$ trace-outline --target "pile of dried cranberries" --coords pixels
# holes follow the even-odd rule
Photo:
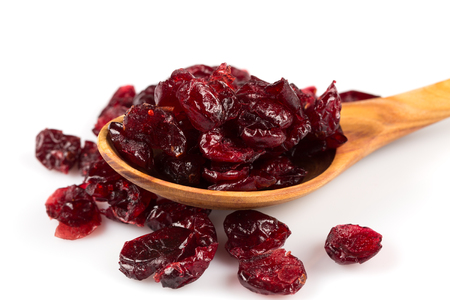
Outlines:
[[[307,159],[315,154],[340,146],[347,141],[339,125],[341,102],[359,101],[376,96],[355,91],[338,94],[333,82],[321,96],[317,97],[315,87],[300,89],[283,78],[275,83],[268,83],[240,69],[223,64],[216,67],[201,65],[175,70],[169,78],[136,94],[134,86],[123,86],[118,89],[100,114],[93,130],[96,135],[112,119],[125,114],[123,123],[111,122],[108,127],[108,136],[120,155],[132,166],[175,183],[218,190],[248,190],[277,189],[301,183],[307,171],[296,164],[296,159]],[[44,129],[36,137],[36,158],[48,169],[67,174],[75,165],[84,179],[81,183],[58,189],[45,202],[48,217],[60,221],[54,235],[60,238],[74,240],[90,235],[102,222],[102,215],[112,220],[141,227],[147,226],[152,232],[125,243],[119,255],[120,271],[130,278],[142,280],[151,276],[165,287],[178,288],[197,280],[204,272],[215,255],[218,245],[216,231],[209,217],[210,210],[186,206],[158,196],[139,187],[121,176],[103,160],[94,142],[85,141],[83,146],[79,137],[65,134],[60,130]],[[226,250],[239,261],[238,278],[242,285],[254,292],[265,294],[294,294],[303,286],[306,280],[306,273],[302,262],[281,247],[291,233],[288,227],[274,218],[253,210],[233,212],[225,218],[224,227],[228,240],[225,245]],[[325,250],[332,259],[341,264],[362,263],[374,256],[381,248],[381,235],[368,228],[350,224],[333,227],[326,241]]]

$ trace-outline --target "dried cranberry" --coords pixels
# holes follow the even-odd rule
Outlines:
[[[292,88],[289,83],[286,79],[282,78],[282,79],[274,83],[267,86],[265,90],[270,96],[274,98],[280,103],[284,105],[288,108],[293,112],[296,113],[302,110],[302,106],[301,105],[300,100],[295,92]]]
[[[216,232],[214,226],[205,213],[196,213],[189,216],[180,221],[173,224],[174,226],[186,228],[190,230],[194,233],[195,243],[196,243],[195,254],[180,261],[174,262],[168,265],[162,270],[155,274],[154,278],[156,282],[160,282],[164,287],[179,288],[196,280],[201,276],[208,267],[211,261],[214,257],[218,247]]]
[[[97,148],[97,144],[91,141],[85,141],[84,147],[81,150],[79,157],[78,163],[78,167],[82,176],[87,176],[89,169],[91,164],[98,160],[102,159],[102,158]]]
[[[72,167],[77,164],[79,155],[81,150],[81,142],[79,137],[63,134],[62,130],[50,129],[43,129],[36,137],[36,141],[35,156],[48,170],[55,170],[67,174]]]
[[[215,183],[226,181],[236,181],[248,177],[250,171],[250,167],[246,165],[236,164],[238,165],[230,165],[228,164],[220,166],[217,164],[212,164],[211,168],[204,168],[202,174],[203,178],[205,178],[208,182]]]
[[[133,166],[141,169],[145,171],[150,172],[153,168],[153,152],[148,142],[144,141],[139,141],[127,138],[125,135],[124,129],[122,123],[115,122],[111,122],[108,127],[108,133],[109,137],[115,148],[123,158]]]
[[[365,100],[379,97],[379,96],[354,90],[349,90],[351,91],[348,91],[340,93],[339,94],[340,97],[342,102],[352,102]]]
[[[197,65],[195,65],[185,68],[185,70],[192,74],[194,77],[206,79],[213,73],[214,69],[213,67],[205,65],[199,64]]]
[[[164,153],[162,153],[155,158],[155,165],[161,177],[166,180],[172,182],[179,184],[190,186],[196,186],[200,183],[202,176],[201,176],[205,159],[201,155],[192,153],[183,156],[178,158],[170,156]]]
[[[131,105],[136,94],[133,86],[127,85],[119,88],[113,95],[106,106],[102,111],[99,116],[97,122],[92,130],[95,135],[98,135],[101,129],[111,120],[124,114]]]
[[[239,260],[238,278],[241,284],[248,289],[256,293],[267,295],[285,295],[294,294],[299,291],[306,282],[307,276],[303,263],[299,259],[282,249],[278,249],[244,260]]]
[[[190,230],[179,227],[167,227],[146,235],[134,239],[125,243],[120,253],[119,261],[120,271],[130,278],[138,280],[146,279],[155,273],[163,269],[167,265],[173,262],[179,261],[186,257],[194,255],[195,251],[195,240],[193,239],[194,233]]]
[[[93,232],[101,223],[101,216],[98,208],[92,197],[85,192],[81,187],[74,185],[71,186],[57,189],[48,199],[45,204],[47,213],[50,218],[58,220],[59,224],[55,232],[55,236],[64,239],[73,240],[82,238]]]
[[[298,184],[303,180],[306,174],[305,170],[293,164],[290,158],[286,156],[280,156],[265,160],[258,166],[258,170],[272,176],[276,178],[276,182],[271,186],[272,189],[281,188]]]
[[[173,114],[165,109],[160,107],[144,103],[144,104],[134,106],[125,114],[123,123],[125,134],[128,138],[143,141],[156,148],[162,149],[166,154],[176,157],[182,155],[186,149],[186,138],[183,132],[180,128]]]
[[[144,279],[154,274],[154,280],[161,283],[163,287],[178,288],[195,281],[202,275],[209,265],[215,254],[218,246],[216,234],[214,226],[205,213],[201,212],[187,216],[182,220],[174,224],[174,226],[164,227],[150,234],[138,238],[126,243],[123,248],[120,255],[120,270],[128,277],[140,280]]]
[[[226,217],[224,221],[224,229],[228,239],[225,245],[226,250],[234,257],[238,259],[248,259],[273,249],[281,247],[289,236],[291,232],[285,224],[270,216],[255,210],[242,210],[233,212]]]
[[[138,105],[144,103],[153,104],[151,105],[156,105],[154,97],[155,89],[156,89],[156,85],[150,85],[145,89],[135,96],[133,100],[132,105]]]
[[[341,106],[341,101],[335,85],[333,80],[333,82],[321,96],[317,100],[314,106],[309,108],[306,112],[311,122],[312,132],[316,137],[320,139],[324,139],[329,136],[336,132],[339,127]]]
[[[202,132],[206,132],[219,126],[222,125],[225,119],[225,112],[223,106],[214,89],[212,89],[203,79],[196,79],[184,82],[178,90],[176,96],[184,111],[189,118],[193,126],[198,130]]]
[[[363,263],[365,262],[374,256],[381,250],[382,246],[381,247],[382,235],[367,227],[362,227],[358,225],[347,224],[345,225],[338,225],[332,228],[325,242],[325,249],[328,255],[337,263],[343,265],[357,263]]]
[[[192,215],[199,213],[204,213],[207,215],[212,211],[210,210],[193,207],[181,204],[164,198],[158,199],[153,207],[149,213],[146,221],[146,225],[151,229],[155,231],[165,227],[172,226],[175,222],[180,222]]]
[[[199,143],[200,149],[205,157],[213,161],[235,163],[244,163],[253,161],[259,157],[264,151],[251,149],[240,140],[230,135],[222,128],[216,128],[202,135]]]

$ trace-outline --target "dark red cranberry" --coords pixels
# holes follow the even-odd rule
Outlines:
[[[202,173],[202,177],[208,181],[208,182],[215,183],[226,181],[236,181],[248,177],[250,170],[250,166],[246,165],[237,164],[237,165],[224,164],[221,166],[217,164],[213,164],[208,168],[204,168]]]
[[[246,260],[239,260],[238,279],[242,285],[253,292],[266,295],[285,295],[294,294],[300,290],[306,282],[307,276],[303,263],[299,259],[282,249],[276,249]]]
[[[122,123],[115,122],[111,122],[108,127],[108,135],[116,150],[118,151],[119,155],[133,166],[138,168],[146,172],[150,172],[153,168],[153,151],[149,143],[145,141],[141,141],[130,139],[125,136],[124,128]]]
[[[161,177],[166,180],[172,182],[188,186],[198,186],[201,180],[203,167],[205,163],[205,159],[199,154],[191,153],[178,158],[170,156],[164,153],[162,153],[155,157],[155,166]]]
[[[155,231],[165,227],[171,226],[175,223],[180,222],[188,218],[192,215],[199,213],[204,213],[207,215],[212,211],[210,210],[193,207],[181,204],[164,198],[159,198],[156,202],[152,209],[150,211],[146,220],[146,225],[151,229]]]
[[[36,137],[35,157],[48,169],[55,170],[67,174],[72,167],[77,164],[79,155],[81,151],[81,142],[79,137],[63,134],[62,130],[50,129],[43,129]]]
[[[354,90],[344,92],[340,93],[339,94],[342,102],[352,102],[366,100],[374,98],[381,97],[376,95],[375,95],[358,91]]]
[[[282,246],[291,233],[289,229],[285,224],[270,216],[255,210],[242,210],[233,212],[226,217],[224,221],[224,229],[228,239],[225,245],[225,249],[234,257],[238,259],[248,259],[266,252],[270,250],[278,248]]]
[[[156,85],[150,85],[145,89],[135,96],[133,100],[132,105],[138,105],[144,103],[153,104],[151,105],[156,105],[154,97],[155,89],[156,89]]]
[[[381,244],[382,238],[380,234],[369,228],[351,224],[347,224],[345,225],[339,225],[332,228],[325,242],[325,249],[328,255],[337,263],[343,265],[357,263],[363,263],[375,256],[382,248]]]
[[[133,86],[128,85],[121,87],[115,92],[106,106],[102,111],[99,116],[97,122],[92,130],[95,135],[98,135],[101,129],[111,120],[124,114],[131,105],[136,94]]]
[[[124,117],[123,125],[126,137],[147,143],[154,148],[162,149],[167,154],[171,156],[177,157],[183,154],[186,149],[186,138],[177,121],[172,113],[166,109],[145,103],[143,104],[134,106],[128,111]]]
[[[120,253],[119,261],[120,271],[130,278],[140,280],[146,279],[155,273],[164,269],[166,265],[178,261],[195,254],[195,240],[193,239],[194,233],[190,230],[179,227],[167,227],[146,235],[134,239],[125,243]]]
[[[97,144],[91,141],[85,141],[84,147],[81,150],[79,157],[78,163],[78,167],[82,176],[87,176],[89,169],[90,165],[96,161],[102,159],[102,158],[97,148]]]
[[[329,136],[335,133],[339,128],[341,105],[341,100],[335,86],[334,80],[333,82],[322,95],[318,98],[313,107],[309,107],[306,112],[311,122],[312,132],[318,139],[324,139]]]
[[[214,67],[209,66],[200,64],[196,65],[195,65],[185,68],[185,70],[192,74],[194,76],[198,78],[208,79],[213,72],[214,71]]]
[[[45,204],[47,213],[50,218],[58,220],[59,224],[55,232],[55,236],[64,239],[73,240],[82,238],[93,232],[101,223],[101,217],[100,212],[93,198],[84,191],[81,187],[74,185],[71,186],[57,189],[48,199]]]
[[[265,152],[261,150],[256,150],[246,145],[239,139],[228,134],[224,128],[216,128],[203,134],[200,139],[199,145],[200,149],[205,157],[213,161],[232,163],[244,163],[253,161]]]
[[[194,234],[195,244],[196,242],[195,254],[177,262],[174,262],[168,265],[162,270],[155,274],[154,278],[156,282],[161,282],[163,287],[178,288],[195,281],[201,276],[208,267],[211,261],[214,257],[218,247],[216,232],[214,226],[206,214],[199,212],[184,218],[180,221],[173,224],[173,226],[179,226],[191,230]]]

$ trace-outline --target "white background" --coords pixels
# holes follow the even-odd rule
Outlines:
[[[27,299],[41,297],[54,299],[265,299],[241,287],[236,278],[237,262],[224,251],[223,218],[232,211],[213,211],[211,217],[217,228],[221,246],[209,268],[197,282],[178,290],[165,289],[150,280],[139,282],[126,278],[118,269],[118,255],[124,242],[150,231],[105,220],[103,225],[89,237],[75,241],[61,240],[53,236],[58,221],[48,219],[44,205],[46,198],[58,188],[80,183],[82,179],[75,170],[68,175],[46,170],[34,157],[35,135],[44,128],[55,128],[88,140],[96,140],[91,130],[100,111],[120,85],[133,84],[138,91],[167,78],[174,69],[199,63],[217,65],[223,62],[246,69],[260,78],[273,82],[283,77],[301,87],[316,85],[320,94],[335,79],[340,91],[354,89],[385,96],[407,91],[450,78],[450,20],[446,1],[310,1],[306,5],[299,1],[154,1],[2,1],[0,5],[0,94],[3,120],[1,134],[0,156],[3,173],[1,184],[1,243],[0,251],[2,282],[1,299]],[[292,232],[284,247],[304,262],[308,275],[307,283],[295,296],[282,296],[295,299],[449,299],[449,222],[450,118],[409,135],[377,151],[355,165],[317,192],[283,205],[260,209],[288,224]],[[383,250],[364,265],[340,266],[328,258],[322,248],[330,227],[344,223],[353,223],[371,227],[383,235]]]

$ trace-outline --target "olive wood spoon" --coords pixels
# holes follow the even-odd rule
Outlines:
[[[347,143],[336,150],[335,155],[318,162],[309,176],[304,182],[298,185],[275,190],[259,191],[218,191],[184,186],[165,181],[151,176],[131,167],[119,157],[114,148],[107,138],[108,124],[103,127],[98,137],[98,148],[102,156],[110,166],[127,179],[143,188],[161,196],[183,204],[212,209],[250,209],[274,205],[297,199],[310,193],[325,185],[359,160],[383,146],[418,129],[439,121],[450,116],[450,79],[445,81],[408,92],[393,96],[343,104],[341,115],[341,126],[348,139]],[[123,115],[112,121],[123,122]]]

